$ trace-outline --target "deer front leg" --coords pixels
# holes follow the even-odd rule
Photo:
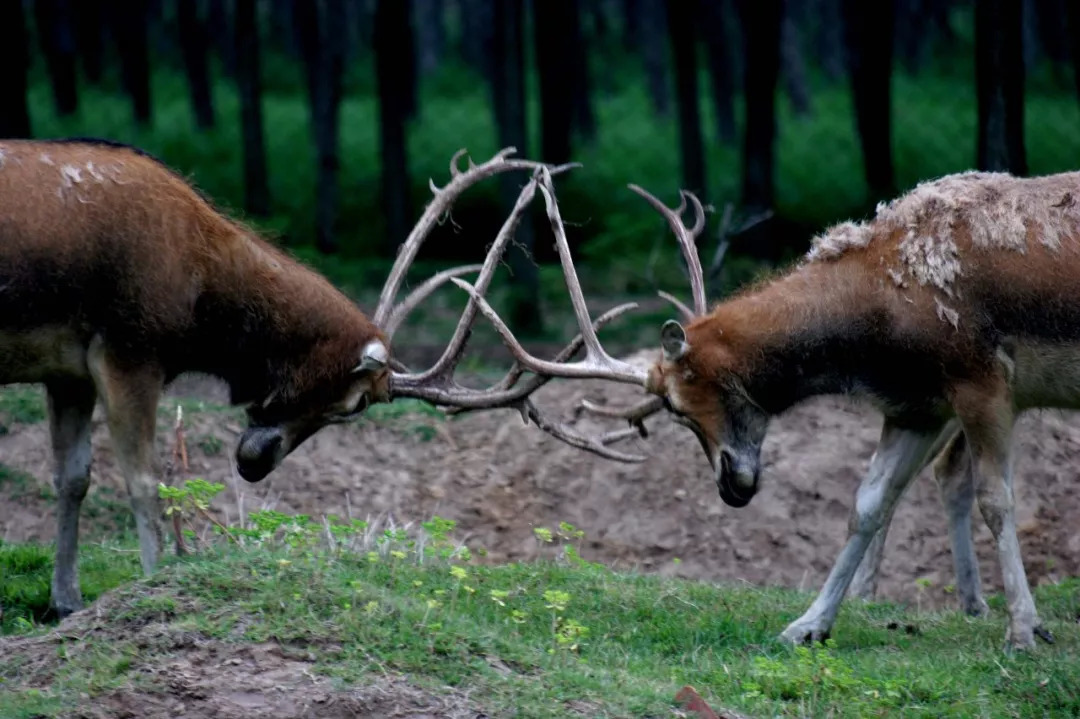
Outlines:
[[[1016,529],[1013,494],[1011,444],[1014,421],[1014,410],[1003,380],[995,378],[987,382],[962,386],[956,390],[953,400],[967,436],[974,487],[981,513],[995,540],[1010,619],[1005,641],[1008,647],[1023,650],[1033,648],[1036,635],[1052,642],[1050,635],[1041,626],[1024,568]]]
[[[963,433],[958,433],[934,464],[934,473],[948,519],[948,524],[955,571],[956,585],[962,611],[971,616],[984,616],[988,614],[989,608],[982,594],[980,574],[972,536],[971,515],[975,497],[975,492],[967,441]]]
[[[161,510],[157,486],[153,473],[153,456],[157,406],[163,383],[163,373],[156,365],[120,362],[98,338],[90,347],[89,362],[97,390],[105,405],[111,439],[126,485],[135,518],[140,547],[141,566],[145,574],[150,574],[156,566],[162,545]]]
[[[57,496],[57,542],[51,590],[50,604],[59,617],[63,618],[83,607],[77,568],[77,554],[80,507],[89,487],[91,460],[91,420],[96,398],[95,388],[91,380],[52,383],[48,385],[46,394],[50,433],[54,459],[54,485]]]
[[[827,638],[840,606],[855,572],[874,536],[882,528],[885,517],[890,516],[896,502],[914,476],[940,448],[944,439],[944,426],[922,431],[901,428],[886,418],[879,444],[871,460],[868,473],[857,491],[855,527],[834,565],[822,589],[808,610],[783,631],[781,639],[790,642],[821,641]]]

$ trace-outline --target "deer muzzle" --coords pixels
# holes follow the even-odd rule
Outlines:
[[[722,449],[716,468],[716,480],[720,496],[724,502],[730,506],[738,508],[746,506],[757,492],[760,470],[759,462],[747,458],[741,457],[727,449]]]
[[[280,429],[275,427],[253,427],[246,430],[241,437],[236,454],[238,472],[247,482],[258,482],[267,476],[280,462],[287,450],[284,444],[285,437]]]

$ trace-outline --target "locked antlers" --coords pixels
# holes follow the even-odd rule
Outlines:
[[[517,408],[526,422],[531,422],[560,441],[607,458],[625,462],[642,462],[646,457],[613,450],[608,446],[638,434],[646,436],[643,420],[664,408],[662,398],[651,398],[627,409],[614,409],[583,402],[584,408],[598,415],[627,419],[632,427],[593,437],[582,435],[566,425],[547,418],[533,402],[530,395],[554,378],[601,379],[644,387],[647,372],[609,355],[598,341],[597,329],[638,306],[632,302],[612,308],[595,320],[591,320],[569,248],[551,177],[577,165],[552,166],[510,157],[515,149],[508,147],[480,166],[470,161],[465,171],[457,166],[463,150],[455,154],[450,165],[451,181],[442,189],[431,183],[434,198],[402,246],[381,294],[373,319],[391,337],[408,313],[448,280],[466,291],[470,298],[442,355],[431,368],[414,374],[395,362],[390,384],[391,397],[410,397],[428,401],[452,413],[499,408]],[[580,333],[550,360],[539,358],[527,352],[485,298],[502,255],[538,188],[543,197]],[[398,290],[426,235],[464,190],[480,180],[510,170],[530,170],[532,174],[495,239],[483,263],[444,270],[423,283],[399,304],[393,304]],[[680,207],[671,209],[635,184],[629,187],[664,216],[680,244],[688,268],[694,307],[692,311],[671,295],[660,293],[689,317],[706,312],[704,277],[695,242],[705,225],[705,210],[695,195],[682,191]],[[478,312],[490,321],[514,357],[516,363],[501,381],[484,389],[465,388],[453,378]],[[681,219],[689,203],[695,210],[694,224],[688,228]],[[473,284],[461,279],[461,275],[479,272]],[[583,359],[570,361],[582,349],[586,351]]]
[[[484,298],[500,260],[521,219],[539,187],[548,204],[549,217],[559,218],[551,178],[575,165],[553,166],[509,158],[514,148],[506,148],[481,165],[471,163],[465,171],[458,169],[459,151],[451,162],[451,181],[441,189],[431,184],[435,197],[403,245],[385,285],[374,318],[389,336],[398,328],[406,315],[446,281],[454,281],[471,296],[443,353],[431,368],[411,374],[398,364],[391,376],[391,398],[406,397],[421,399],[455,412],[499,408],[517,408],[526,422],[534,422],[540,429],[568,444],[618,461],[639,462],[646,458],[614,451],[607,446],[634,433],[625,430],[594,438],[581,435],[565,425],[547,418],[530,399],[533,393],[555,376],[609,377],[636,384],[644,383],[644,373],[605,354],[596,337],[596,329],[638,306],[634,302],[615,307],[593,321],[589,318],[565,240],[561,219],[557,219],[557,242],[582,332],[551,360],[541,360],[526,354]],[[472,265],[443,271],[423,283],[398,305],[392,304],[406,273],[427,233],[466,188],[485,178],[512,169],[531,169],[534,175],[522,189],[513,208],[496,237],[482,265]],[[494,321],[504,338],[510,337],[517,362],[502,381],[485,389],[466,388],[455,381],[454,374],[479,310]],[[589,352],[584,362],[567,363],[584,346]],[[480,272],[472,285],[458,278],[470,272]],[[525,371],[536,375],[525,379]]]

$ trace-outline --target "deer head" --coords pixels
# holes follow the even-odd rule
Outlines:
[[[674,421],[690,429],[697,438],[712,468],[720,495],[727,504],[737,507],[745,506],[757,491],[761,466],[760,453],[769,417],[743,389],[721,337],[711,335],[696,321],[706,315],[705,278],[695,242],[705,226],[704,208],[693,193],[682,191],[680,205],[673,210],[635,184],[629,188],[641,196],[666,219],[682,250],[692,294],[692,309],[671,294],[664,292],[657,293],[676,307],[684,321],[668,320],[659,329],[660,350],[657,360],[649,369],[643,384],[646,391],[654,396],[630,408],[615,408],[584,401],[583,406],[592,413],[626,420],[645,435],[644,419],[666,409]],[[731,208],[725,214],[719,247],[710,274],[715,274],[726,250]],[[689,201],[695,212],[695,223],[689,227],[681,220]],[[743,228],[761,221],[762,215],[744,223]]]
[[[389,401],[389,351],[383,338],[377,337],[365,343],[360,350],[353,366],[342,372],[340,377],[324,379],[308,391],[292,397],[275,390],[261,402],[249,406],[247,410],[249,425],[242,435],[236,451],[237,469],[242,478],[251,482],[260,481],[278,466],[285,457],[317,431],[328,425],[348,422],[359,416],[374,402]]]

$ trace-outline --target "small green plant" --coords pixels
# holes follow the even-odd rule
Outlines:
[[[165,515],[172,518],[174,530],[178,544],[178,551],[185,554],[188,550],[184,538],[196,536],[191,524],[196,514],[213,523],[215,529],[233,541],[237,541],[232,531],[209,513],[210,504],[215,496],[226,488],[222,483],[212,483],[200,478],[186,480],[182,486],[176,487],[159,482],[159,496],[164,502]],[[189,525],[186,529],[184,523]]]
[[[921,614],[922,598],[932,584],[931,580],[927,577],[919,577],[915,582],[917,589],[916,597],[917,607],[917,613]]]

